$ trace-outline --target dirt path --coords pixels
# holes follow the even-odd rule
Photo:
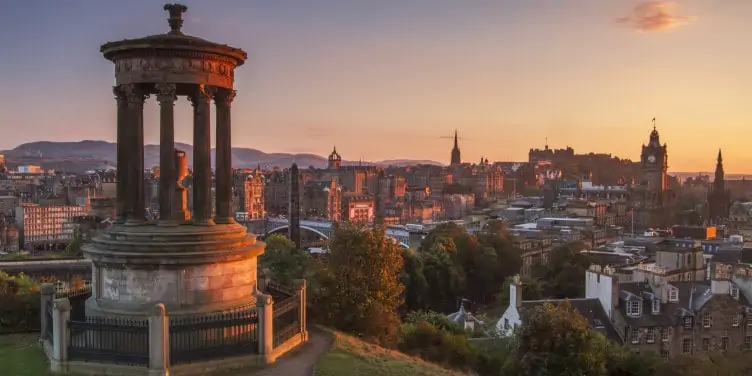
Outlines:
[[[311,376],[316,362],[324,355],[328,352],[332,345],[333,339],[331,335],[317,330],[311,330],[309,333],[309,341],[299,348],[277,360],[276,363],[265,368],[249,374],[249,376]]]

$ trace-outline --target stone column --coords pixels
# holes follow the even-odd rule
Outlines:
[[[126,219],[129,215],[125,202],[128,194],[127,189],[128,160],[127,145],[128,132],[127,119],[127,107],[128,105],[126,96],[123,90],[119,86],[114,86],[113,91],[117,104],[117,128],[116,135],[117,139],[116,154],[116,223],[121,224],[125,223]]]
[[[143,111],[144,101],[148,96],[138,85],[132,84],[121,85],[126,95],[128,104],[127,113],[127,133],[124,153],[128,153],[128,162],[127,166],[129,171],[127,175],[128,179],[125,188],[127,193],[130,216],[127,221],[131,224],[142,224],[145,220],[145,195],[144,172]]]
[[[235,223],[232,211],[232,196],[233,178],[232,174],[231,129],[231,105],[236,94],[236,90],[226,89],[221,89],[218,93],[215,99],[216,107],[216,156],[215,161],[216,171],[215,175],[216,189],[216,222],[224,224]]]
[[[165,307],[162,303],[158,303],[153,310],[148,319],[149,325],[149,376],[165,376],[169,375],[169,318],[167,315]]]
[[[177,180],[176,167],[174,156],[174,105],[177,98],[176,93],[176,84],[170,84],[162,83],[154,85],[158,92],[157,96],[160,106],[160,165],[159,200],[159,219],[161,223],[166,224],[172,223],[173,206]]]
[[[214,222],[211,217],[211,206],[212,202],[211,189],[212,184],[210,118],[211,112],[210,104],[215,92],[214,88],[204,85],[199,85],[190,97],[194,110],[193,157],[193,223],[200,225],[213,225]]]
[[[68,357],[68,345],[70,341],[69,335],[68,324],[70,317],[70,311],[71,307],[68,298],[58,299],[53,301],[53,339],[52,343],[53,353],[52,359],[50,359],[50,367],[53,372],[62,372],[65,368],[65,363]]]
[[[269,295],[258,293],[256,302],[257,300],[258,325],[257,329],[259,349],[259,354],[263,356],[267,363],[273,362],[273,298]]]

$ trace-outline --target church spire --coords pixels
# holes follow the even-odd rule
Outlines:
[[[454,142],[454,146],[451,152],[450,164],[453,166],[460,165],[461,163],[461,157],[460,150],[458,144],[458,133],[456,129],[455,128]]]
[[[723,162],[721,150],[720,148],[719,150],[717,158],[717,163],[715,173],[715,181],[714,181],[716,188],[721,189],[725,188],[725,175],[723,166]]]

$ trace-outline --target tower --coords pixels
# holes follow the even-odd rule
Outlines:
[[[290,181],[289,198],[289,216],[288,237],[295,244],[297,248],[301,248],[300,212],[300,185],[299,170],[297,164],[293,163],[291,167],[289,177]]]
[[[708,216],[711,221],[716,223],[727,217],[728,217],[730,208],[730,190],[726,189],[725,184],[725,174],[724,170],[721,150],[719,149],[713,185],[708,195]]]
[[[641,166],[643,173],[643,180],[648,190],[658,194],[666,191],[668,178],[667,171],[668,166],[667,161],[667,146],[665,143],[661,146],[659,134],[656,128],[654,117],[653,122],[653,129],[650,135],[648,145],[642,144],[641,161]]]
[[[455,166],[460,165],[461,163],[461,155],[460,150],[458,146],[458,135],[457,130],[455,130],[454,141],[454,146],[451,152],[451,160],[450,165]]]
[[[331,169],[339,169],[341,165],[342,159],[336,149],[335,145],[332,152],[329,156],[328,159],[328,168]]]

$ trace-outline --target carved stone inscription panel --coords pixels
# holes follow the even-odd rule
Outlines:
[[[143,58],[126,58],[115,61],[116,82],[118,85],[138,83],[156,83],[163,82],[172,83],[203,84],[226,88],[232,88],[234,79],[234,65],[229,62],[208,57],[147,57]]]

